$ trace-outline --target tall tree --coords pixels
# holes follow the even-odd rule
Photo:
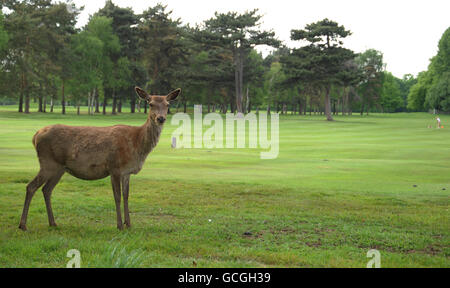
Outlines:
[[[342,90],[342,101],[341,99],[342,107],[342,114],[345,115],[346,113],[351,116],[352,99],[351,95],[352,95],[351,91],[355,91],[355,87],[360,83],[363,77],[363,74],[360,68],[356,62],[354,58],[344,63],[344,69],[340,76],[341,80]]]
[[[342,39],[352,34],[342,26],[335,22],[328,19],[325,19],[320,21],[306,25],[305,29],[301,30],[291,30],[291,40],[304,40],[310,43],[309,45],[293,50],[291,54],[285,61],[289,68],[288,76],[301,82],[310,82],[324,90],[324,99],[325,113],[328,121],[332,121],[330,94],[332,85],[341,83],[341,76],[345,71],[344,63],[354,58],[355,56],[354,52],[348,49],[342,47]]]
[[[276,47],[280,46],[280,41],[275,38],[274,32],[270,31],[263,31],[259,30],[260,21],[262,16],[257,14],[258,10],[257,9],[240,14],[236,12],[220,13],[216,12],[214,17],[204,22],[204,27],[201,41],[210,49],[219,46],[231,52],[234,69],[235,87],[235,95],[237,112],[244,113],[243,103],[244,87],[244,71],[245,61],[253,47],[260,45],[266,45]]]
[[[366,108],[367,113],[369,112],[371,105],[375,104],[379,104],[381,97],[383,82],[383,72],[385,69],[385,65],[383,62],[383,55],[381,52],[374,49],[369,49],[357,56],[356,61],[362,71],[362,80],[358,88],[360,92],[359,94],[362,95],[361,112],[361,116]]]
[[[398,79],[389,72],[384,72],[383,81],[382,91],[381,96],[381,106],[383,112],[395,112],[404,106],[404,102],[402,96],[400,87],[398,83]]]
[[[412,86],[408,94],[408,100],[407,109],[415,111],[425,111],[425,102],[426,96],[432,84],[433,79],[432,77],[432,73],[429,69],[428,71],[424,71],[419,73],[417,79],[417,83]]]
[[[118,88],[122,88],[123,84],[119,85],[122,82],[117,81],[117,73],[113,73],[118,69],[118,63],[120,52],[120,46],[119,39],[113,30],[112,24],[113,20],[112,18],[97,15],[91,18],[85,30],[90,35],[100,40],[102,43],[101,59],[95,66],[101,78],[101,84],[105,90],[111,88],[113,101],[112,113],[116,115],[116,108],[117,100],[116,93]],[[93,98],[90,104],[94,103],[96,97],[98,102],[98,92],[94,90],[90,94]],[[126,67],[121,66],[120,69],[125,69]]]
[[[60,71],[59,53],[64,45],[68,33],[73,32],[75,23],[76,13],[69,12],[65,3],[54,4],[49,0],[31,0],[25,1],[9,0],[5,0],[3,5],[13,11],[5,17],[5,27],[8,31],[10,35],[8,56],[6,61],[15,66],[14,70],[17,74],[16,78],[20,83],[19,112],[29,113],[30,101],[30,94],[32,90],[38,93],[39,103],[39,110],[42,111],[43,95],[46,95],[45,90],[49,89],[51,84],[49,78]],[[25,109],[22,108],[25,103]]]
[[[407,98],[412,86],[416,84],[417,82],[417,78],[413,77],[415,76],[411,74],[405,74],[401,79],[397,78],[396,79],[398,83],[401,92],[401,96],[402,98],[404,103],[403,108],[406,109],[408,102]]]
[[[6,50],[8,39],[9,38],[7,33],[4,28],[4,18],[0,8],[0,94],[2,91],[6,91],[9,89],[5,86],[10,86],[6,84],[8,83],[7,79],[11,72],[7,72],[7,70],[5,66],[5,61],[2,61],[5,59],[6,55]]]
[[[5,32],[4,23],[4,18],[3,14],[0,9],[0,53],[6,49],[6,47],[8,40],[8,35],[6,31]]]
[[[155,7],[151,7],[144,11],[140,18],[141,19],[138,25],[140,42],[139,45],[142,51],[141,57],[150,79],[148,87],[153,94],[161,94],[173,88],[174,83],[177,77],[177,68],[180,63],[186,60],[187,53],[182,44],[181,37],[180,20],[171,18],[172,11],[166,11],[166,6],[158,3]]]
[[[430,66],[432,73],[433,80],[430,88],[426,96],[425,102],[428,107],[440,110],[450,111],[450,26],[443,34],[439,42],[437,55],[432,59]]]
[[[112,26],[114,34],[118,36],[121,48],[120,53],[113,59],[116,67],[120,69],[122,73],[117,73],[130,77],[126,77],[128,82],[121,83],[120,87],[116,87],[116,96],[118,93],[119,104],[117,109],[120,113],[122,99],[130,99],[131,112],[134,113],[135,107],[136,94],[134,90],[134,86],[141,86],[145,85],[146,74],[140,60],[142,50],[139,46],[139,38],[137,25],[138,21],[138,17],[131,8],[124,8],[116,6],[111,0],[107,0],[103,8],[98,11],[96,15],[104,16],[112,18]],[[106,91],[112,93],[112,89],[106,89]],[[125,63],[128,67],[124,67]]]

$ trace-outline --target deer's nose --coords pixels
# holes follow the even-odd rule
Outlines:
[[[158,118],[157,116],[157,121],[161,124],[163,124],[165,121],[166,120],[165,117],[161,116],[159,116]]]

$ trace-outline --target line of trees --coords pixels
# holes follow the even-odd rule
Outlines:
[[[175,109],[186,111],[188,106],[201,103],[210,111],[241,113],[263,109],[271,112],[301,114],[324,113],[329,121],[336,114],[351,115],[355,110],[361,113],[378,112],[423,111],[431,108],[450,111],[449,80],[449,34],[448,29],[439,44],[439,53],[432,59],[428,71],[420,73],[417,79],[409,74],[400,79],[386,71],[382,53],[373,49],[357,54],[343,47],[343,40],[352,33],[334,21],[325,19],[291,31],[291,39],[307,44],[299,48],[291,49],[283,45],[272,31],[260,30],[261,16],[257,11],[218,13],[194,28],[183,24],[180,19],[174,19],[164,5],[158,4],[137,15],[131,8],[118,7],[109,1],[91,17],[88,24],[80,30],[76,28],[76,18],[83,9],[70,2],[53,3],[49,0],[3,0],[0,7],[5,14],[0,13],[0,102],[18,104],[18,112],[30,113],[30,101],[38,102],[38,112],[53,111],[54,105],[62,105],[63,115],[67,104],[75,106],[80,114],[80,106],[88,106],[88,114],[105,113],[110,109],[112,114],[121,113],[123,105],[130,107],[131,114],[137,111],[147,112],[147,106],[135,97],[134,86],[140,86],[154,94],[162,94],[177,87],[183,87],[183,94]],[[273,52],[265,57],[255,49],[262,45],[273,47]]]
[[[437,55],[432,58],[428,67],[428,70],[419,73],[417,81],[411,88],[408,97],[408,101],[407,108],[414,110],[434,109],[444,111],[450,111],[450,27],[444,33],[439,42]]]

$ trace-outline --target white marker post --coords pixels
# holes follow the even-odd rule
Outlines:
[[[171,148],[176,148],[176,137],[172,137],[172,141]]]

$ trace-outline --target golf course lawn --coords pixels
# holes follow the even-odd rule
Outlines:
[[[377,249],[381,256],[381,267],[450,267],[449,211],[450,195],[450,115],[440,116],[445,129],[436,129],[433,115],[425,113],[409,113],[336,116],[334,122],[324,121],[324,116],[280,115],[280,143],[278,159],[260,160],[260,149],[171,149],[171,133],[178,128],[167,123],[158,145],[148,158],[140,174],[131,177],[130,202],[132,229],[117,231],[114,199],[109,178],[95,181],[79,180],[66,173],[53,192],[52,205],[58,227],[48,228],[46,208],[41,191],[37,191],[31,203],[26,233],[18,229],[27,183],[38,173],[39,165],[31,140],[35,132],[43,126],[54,124],[107,126],[119,124],[142,125],[147,117],[144,113],[112,115],[77,116],[72,107],[66,115],[61,115],[59,108],[53,113],[37,113],[33,106],[29,115],[16,112],[16,106],[0,106],[0,267],[65,267],[69,259],[66,254],[72,248],[80,251],[81,267],[367,267],[367,251]]]

